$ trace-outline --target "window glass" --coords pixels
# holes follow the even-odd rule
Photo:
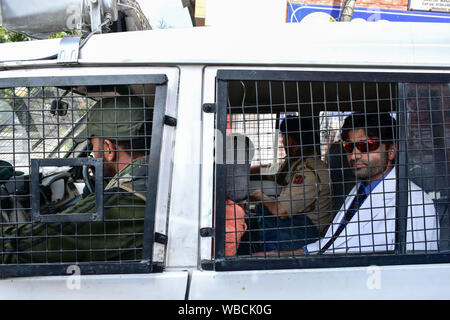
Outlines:
[[[307,260],[318,256],[342,258],[341,265],[352,264],[345,257],[362,255],[401,255],[403,245],[407,255],[442,252],[448,244],[448,216],[447,203],[448,185],[447,110],[449,103],[449,84],[407,84],[369,81],[365,82],[296,81],[286,74],[286,80],[269,81],[262,78],[254,81],[239,81],[240,72],[236,72],[236,81],[232,80],[231,72],[223,71],[229,84],[225,87],[228,95],[227,101],[219,101],[219,112],[226,112],[226,124],[217,122],[217,126],[227,137],[227,154],[241,153],[242,157],[227,158],[225,208],[217,203],[216,222],[219,231],[223,230],[224,256],[238,266],[237,261],[257,262],[271,258],[275,266],[320,264],[319,260]],[[287,258],[295,258],[297,262],[291,264]],[[219,236],[216,247],[223,245]],[[283,78],[278,73],[274,78]],[[277,263],[276,258],[285,261]]]
[[[425,190],[425,196],[433,201],[438,212],[438,218],[440,226],[440,250],[448,250],[449,230],[448,214],[449,184],[449,172],[450,124],[449,110],[450,106],[450,84],[439,84],[416,83],[405,85],[406,97],[407,119],[408,174],[411,180]]]
[[[64,264],[85,263],[100,273],[111,272],[150,272],[153,265],[142,266],[141,259],[151,260],[152,232],[154,226],[149,224],[154,214],[156,198],[156,187],[148,193],[150,172],[157,178],[161,141],[155,142],[156,148],[151,148],[153,139],[162,139],[164,105],[153,105],[157,94],[165,95],[165,84],[158,87],[151,82],[166,83],[166,76],[148,75],[148,84],[132,84],[103,85],[106,79],[99,76],[94,79],[83,77],[88,85],[59,86],[54,79],[43,79],[43,86],[27,87],[20,86],[0,88],[0,228],[1,234],[0,269],[13,275],[24,275],[66,273]],[[17,265],[44,264],[49,268],[15,268]],[[117,263],[103,270],[101,263]],[[128,263],[122,267],[117,262]]]
[[[76,135],[83,130],[83,124],[79,122],[86,112],[96,101],[69,90],[60,89],[55,87],[17,87],[13,88],[0,89],[0,120],[1,124],[0,133],[2,138],[0,144],[2,160],[14,163],[17,169],[29,174],[30,156],[34,158],[57,157],[63,157],[73,148],[73,140],[64,138]]]

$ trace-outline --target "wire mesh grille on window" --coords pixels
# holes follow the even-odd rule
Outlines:
[[[448,203],[449,161],[450,95],[449,84],[407,84],[401,86],[397,83],[262,81],[230,81],[228,87],[227,124],[227,186],[225,210],[225,256],[240,259],[249,258],[345,254],[396,253],[403,244],[408,254],[428,252],[443,252],[448,249],[449,238]],[[402,217],[399,208],[404,204],[407,208],[405,243],[399,243],[399,222]],[[406,155],[407,162],[399,162],[400,154]],[[401,88],[406,92],[402,97],[398,92]]]
[[[0,252],[2,264],[52,263],[106,261],[133,261],[141,259],[147,184],[146,180],[152,130],[154,92],[149,85],[124,85],[117,86],[37,87],[13,87],[0,89],[0,137],[1,243]],[[36,194],[31,194],[31,164],[33,159],[62,159],[58,166],[39,166],[39,189]],[[98,177],[95,173],[95,168],[85,165],[69,167],[64,164],[64,159],[83,158],[103,158],[103,176]],[[33,221],[32,202],[39,198],[39,214],[44,217],[57,215],[71,218],[61,222],[46,222]],[[77,221],[77,214],[93,214],[103,205],[104,221]],[[103,203],[96,203],[97,193],[103,193]],[[94,187],[99,181],[103,182],[104,190]]]

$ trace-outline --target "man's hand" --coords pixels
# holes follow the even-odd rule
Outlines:
[[[263,164],[261,165],[255,165],[250,167],[250,174],[261,174],[261,168],[267,168],[271,166],[271,164]]]
[[[261,201],[264,195],[262,192],[262,190],[254,190],[249,196],[251,200],[256,201]]]
[[[288,213],[281,203],[276,200],[278,199],[267,196],[261,191],[263,190],[254,190],[250,195],[250,199],[254,201],[262,201],[264,202],[264,206],[269,210],[269,212],[275,216],[280,216],[280,219],[285,219],[289,218]]]

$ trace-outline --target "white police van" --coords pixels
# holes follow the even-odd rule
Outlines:
[[[244,29],[200,28],[155,30],[93,34],[81,39],[76,37],[0,44],[0,160],[11,164],[13,173],[2,179],[2,232],[0,298],[5,299],[284,299],[450,299],[449,215],[448,208],[450,171],[450,26],[446,24],[392,23],[330,23],[326,24],[291,24]],[[389,113],[397,119],[398,183],[395,236],[395,250],[325,255],[284,255],[254,254],[251,248],[262,241],[254,213],[255,203],[247,196],[256,188],[271,191],[265,180],[249,180],[248,170],[234,175],[239,185],[226,179],[233,165],[218,158],[225,150],[227,136],[245,135],[252,141],[251,165],[267,165],[262,174],[273,174],[284,155],[278,131],[280,121],[289,114],[312,119],[317,136],[318,156],[332,169],[328,156],[331,145],[338,142],[343,118],[352,112]],[[6,249],[4,231],[30,224],[103,223],[101,216],[85,215],[54,219],[55,213],[73,206],[94,179],[99,186],[104,177],[87,169],[92,165],[99,167],[88,156],[87,143],[78,143],[75,138],[85,125],[87,110],[101,98],[119,96],[138,96],[154,109],[145,217],[132,223],[145,223],[144,233],[133,235],[135,258],[118,259],[66,260],[62,248],[58,261],[4,263],[5,255],[19,256],[22,252]],[[407,179],[419,186],[435,208],[437,223],[435,250],[409,251],[406,245],[406,209],[408,205]],[[237,232],[240,242],[235,255],[227,255],[226,199],[242,189],[245,195],[238,201],[245,212],[246,236]],[[101,29],[119,18],[120,1],[99,1],[85,18]],[[332,176],[329,183],[332,190],[346,189],[345,180],[335,181]],[[104,247],[91,247],[92,251],[108,252],[108,235],[105,231]],[[12,1],[2,0],[4,26],[8,7]],[[62,241],[71,235],[47,232],[47,237],[59,237]],[[101,198],[97,198],[97,213],[101,211]],[[103,189],[97,188],[92,191],[101,196]],[[74,248],[75,255],[86,249]],[[333,194],[333,202],[343,195]],[[326,209],[336,215],[336,207]],[[138,244],[137,237],[143,238],[143,245]]]

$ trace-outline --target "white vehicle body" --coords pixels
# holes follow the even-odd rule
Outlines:
[[[55,60],[38,59],[54,55],[59,49],[59,39],[4,44],[0,45],[0,79],[17,78],[37,79],[44,77],[97,76],[164,74],[168,77],[167,88],[166,114],[177,119],[177,125],[164,131],[163,142],[155,215],[155,231],[167,235],[167,246],[154,245],[154,260],[163,262],[164,268],[161,273],[133,274],[85,275],[76,273],[63,276],[42,276],[5,278],[0,280],[0,298],[6,299],[276,299],[450,299],[450,263],[344,267],[226,271],[204,270],[202,261],[213,260],[211,237],[201,237],[198,230],[213,226],[214,168],[214,114],[202,112],[202,104],[216,102],[216,76],[218,70],[260,70],[264,71],[349,72],[444,74],[450,75],[450,24],[370,23],[358,24],[330,23],[325,24],[292,24],[270,28],[257,27],[253,30],[202,28],[144,31],[94,35],[81,50],[77,63],[68,65],[60,64]]]

